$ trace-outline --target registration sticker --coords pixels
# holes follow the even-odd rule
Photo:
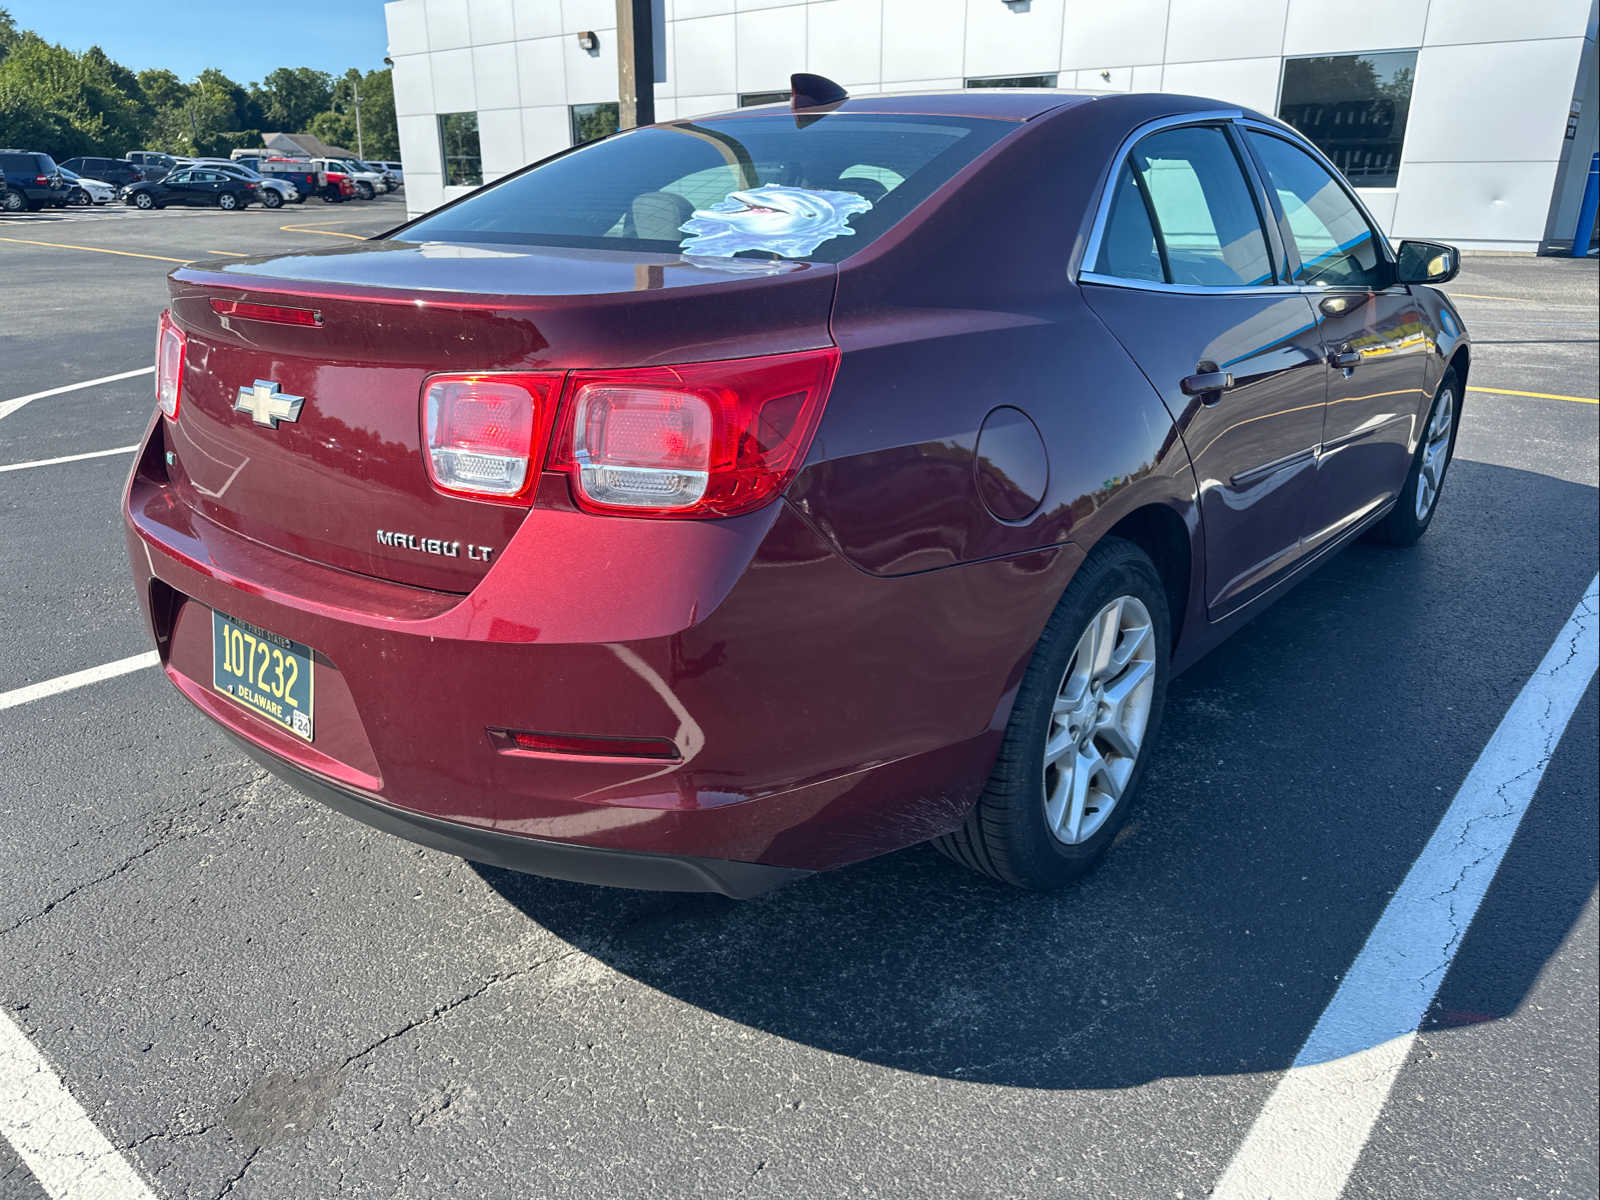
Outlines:
[[[306,741],[313,739],[313,660],[309,647],[213,610],[213,688]]]

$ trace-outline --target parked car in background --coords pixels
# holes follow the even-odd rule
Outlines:
[[[237,166],[255,171],[265,178],[281,180],[293,184],[302,200],[321,193],[326,183],[325,178],[309,158],[294,158],[261,154],[252,154],[235,151],[231,159]]]
[[[398,177],[383,163],[357,159],[352,161],[355,165],[363,170],[371,172],[380,176],[389,190],[395,190],[399,185]]]
[[[358,198],[359,195],[356,184],[345,172],[334,170],[319,171],[319,176],[324,182],[318,193],[325,203],[338,203]]]
[[[177,168],[160,180],[141,182],[125,190],[124,199],[127,204],[145,210],[173,205],[217,207],[227,210],[236,210],[260,201],[259,183],[200,166]]]
[[[265,176],[255,169],[235,160],[208,158],[195,160],[197,166],[218,170],[235,177],[258,183],[261,202],[266,208],[275,209],[287,203],[303,203],[304,197],[294,183],[285,178],[277,178]]]
[[[4,173],[9,188],[22,196],[23,207],[33,210],[43,207],[62,207],[67,203],[68,187],[51,155],[40,152],[12,149],[0,149],[0,173]]]
[[[25,201],[21,194],[11,189],[4,176],[0,172],[0,212],[15,212],[24,211],[26,207]]]
[[[161,179],[176,166],[177,161],[172,155],[161,152],[142,150],[128,152],[123,156],[124,160],[138,167],[145,181],[153,181]]]
[[[349,815],[475,861],[590,882],[740,895],[927,840],[972,869],[1028,889],[1062,888],[1117,843],[1139,793],[1171,680],[1359,535],[1407,547],[1429,530],[1450,463],[1470,366],[1464,323],[1442,290],[1460,256],[1437,242],[1389,243],[1347,180],[1296,130],[1238,105],[1176,95],[990,91],[850,98],[829,81],[796,76],[794,110],[747,110],[643,129],[546,160],[377,238],[273,259],[179,266],[158,329],[156,409],[124,494],[129,556],[150,633],[173,685],[273,771]],[[1388,636],[1417,636],[1401,612]]]
[[[322,171],[343,176],[352,183],[356,195],[362,199],[371,199],[380,192],[387,191],[389,187],[381,175],[376,172],[363,170],[349,160],[329,158],[315,158],[311,160]]]
[[[119,190],[146,178],[139,165],[124,159],[92,156],[79,156],[63,161],[60,166],[81,176],[106,182]]]
[[[97,204],[108,204],[117,198],[119,189],[104,181],[81,176],[62,166],[59,171],[68,188],[67,204],[74,206],[85,207]]]

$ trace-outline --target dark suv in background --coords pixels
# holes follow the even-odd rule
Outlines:
[[[123,159],[138,168],[142,173],[143,179],[147,181],[156,181],[161,179],[176,167],[177,161],[173,156],[162,152],[138,150],[125,153]]]
[[[70,188],[60,174],[57,165],[49,155],[37,152],[8,149],[0,149],[0,169],[10,190],[21,194],[24,208],[33,209],[46,205],[60,207],[66,204]],[[15,207],[10,211],[21,211]]]
[[[82,177],[99,180],[120,189],[141,181],[146,177],[141,168],[135,164],[123,159],[85,156],[72,158],[62,162],[60,166]]]

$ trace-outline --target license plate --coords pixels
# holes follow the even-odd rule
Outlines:
[[[313,740],[313,665],[310,648],[287,638],[213,611],[213,688],[306,741]]]

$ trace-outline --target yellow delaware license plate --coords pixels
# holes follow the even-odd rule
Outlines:
[[[306,741],[313,740],[313,662],[309,647],[213,611],[213,688]]]

